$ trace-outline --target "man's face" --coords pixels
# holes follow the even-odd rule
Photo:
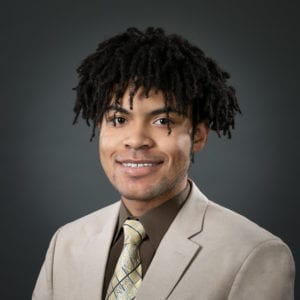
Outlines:
[[[187,183],[187,174],[190,163],[190,155],[193,148],[191,137],[192,131],[192,124],[189,118],[171,110],[168,119],[165,109],[165,100],[162,92],[155,93],[150,91],[149,98],[145,98],[143,90],[139,89],[133,100],[133,110],[130,109],[128,88],[120,102],[120,107],[116,110],[114,106],[106,112],[100,125],[99,146],[99,152],[101,163],[105,172],[112,184],[122,196],[123,201],[153,201],[157,205],[171,198],[184,189]],[[168,122],[172,133],[168,135]],[[195,150],[200,150],[198,145]]]

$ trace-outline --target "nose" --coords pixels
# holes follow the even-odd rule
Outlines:
[[[145,149],[150,148],[153,146],[154,142],[151,136],[148,128],[142,124],[135,124],[135,125],[128,128],[128,133],[127,131],[126,136],[124,139],[124,145],[126,148],[139,149]]]

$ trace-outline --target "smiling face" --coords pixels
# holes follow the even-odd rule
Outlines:
[[[208,131],[206,126],[202,123],[197,127],[195,139],[196,143],[193,143],[191,138],[192,130],[191,120],[187,117],[179,114],[171,108],[167,117],[164,97],[162,92],[155,93],[151,90],[149,98],[145,98],[143,90],[139,89],[133,98],[133,109],[130,109],[129,94],[128,88],[117,110],[114,106],[106,112],[100,125],[99,144],[99,152],[101,163],[106,174],[112,184],[121,195],[124,203],[129,210],[136,215],[161,204],[174,196],[184,189],[187,183],[187,173],[189,168],[191,151],[199,151],[205,143]],[[171,131],[168,135],[168,123]]]

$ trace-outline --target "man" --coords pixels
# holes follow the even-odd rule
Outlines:
[[[92,139],[98,126],[99,132],[99,155],[104,170],[112,184],[121,195],[120,201],[64,226],[57,231],[51,242],[33,294],[33,299],[171,299],[236,300],[247,299],[282,300],[293,299],[294,263],[288,247],[278,238],[243,217],[208,200],[188,177],[188,170],[194,155],[204,147],[210,129],[230,137],[236,113],[240,112],[234,89],[227,84],[229,75],[199,49],[177,35],[166,35],[162,29],[149,28],[144,32],[130,28],[125,32],[100,43],[96,51],[85,59],[78,69],[79,79],[75,108],[75,122],[80,114],[88,122],[93,121]]]

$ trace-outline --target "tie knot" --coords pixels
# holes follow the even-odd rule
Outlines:
[[[146,235],[143,225],[138,221],[136,220],[126,220],[123,225],[124,235],[124,244],[133,244],[137,246],[139,246],[139,245],[145,237]]]

